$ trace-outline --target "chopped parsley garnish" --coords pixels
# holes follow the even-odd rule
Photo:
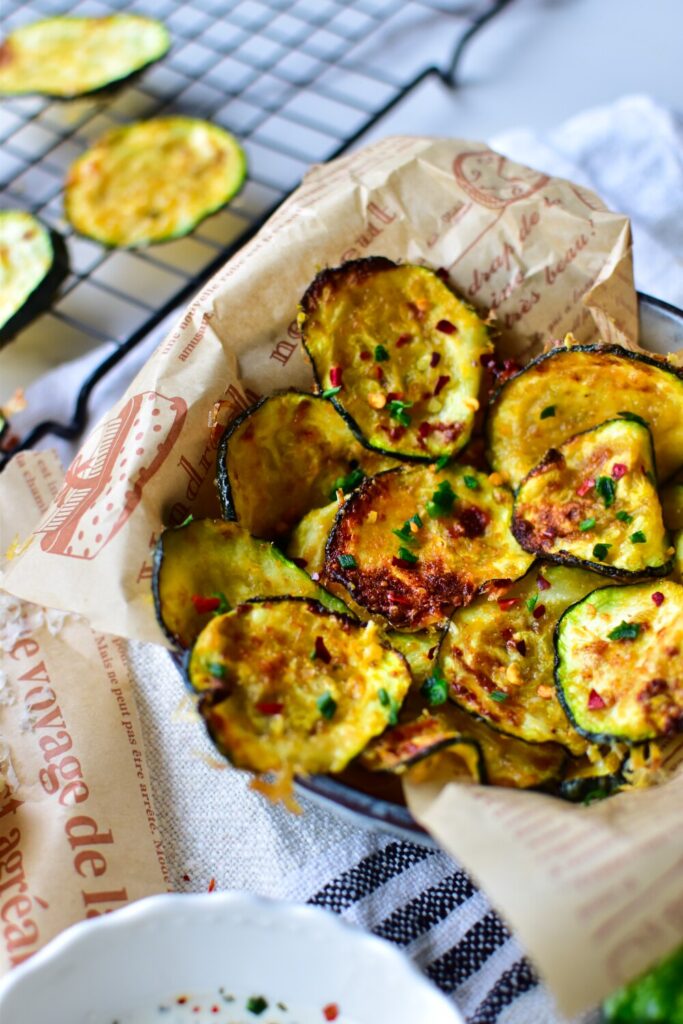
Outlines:
[[[605,507],[609,507],[614,503],[616,492],[616,487],[615,482],[611,477],[605,476],[599,476],[595,485],[597,493],[603,500]]]
[[[246,1003],[246,1008],[251,1014],[260,1015],[268,1008],[268,1001],[261,996],[251,996]]]
[[[447,455],[443,455],[436,460],[435,467],[437,470],[441,470],[445,468],[450,461],[451,456]]]
[[[539,594],[535,594],[526,601],[526,608],[532,613],[535,608],[539,598]]]
[[[405,411],[412,406],[413,402],[405,402],[398,400],[393,400],[388,403],[387,407],[391,418],[397,420],[403,427],[409,427],[411,423],[411,416]]]
[[[383,362],[389,360],[390,356],[388,351],[382,344],[378,344],[375,348],[374,353],[374,358],[375,362]]]
[[[399,706],[395,699],[391,696],[385,688],[380,688],[378,691],[378,698],[382,706],[389,708],[388,724],[393,726],[398,723],[398,714]]]
[[[644,426],[648,426],[648,422],[638,415],[632,412],[628,411],[619,411],[618,415],[623,418],[631,421],[636,422]]]
[[[405,543],[415,543],[417,539],[415,533],[411,528],[411,522],[418,529],[423,526],[423,521],[417,512],[414,515],[404,522],[403,526],[391,532]]]
[[[443,480],[438,486],[431,499],[427,504],[427,511],[431,518],[435,518],[445,514],[451,511],[457,495],[453,491],[449,481]]]
[[[642,531],[637,531],[630,535],[630,541],[634,544],[639,544],[646,543],[646,534]]]
[[[354,556],[342,554],[338,556],[338,562],[341,568],[350,569],[357,568],[357,564]]]
[[[583,532],[587,531],[595,527],[596,523],[595,517],[589,517],[581,522],[579,525],[579,530]]]
[[[378,698],[382,706],[389,706],[390,702],[390,696],[385,688],[380,688],[378,691]]]
[[[219,615],[225,614],[231,610],[231,606],[223,592],[217,592],[210,595],[214,598],[218,600],[218,604],[214,614]]]
[[[331,397],[337,394],[341,391],[341,385],[336,386],[328,388],[322,391],[321,396],[326,399]]]
[[[614,628],[608,635],[608,639],[613,640],[629,640],[636,639],[640,633],[641,627],[639,623],[628,623],[623,620],[620,625]]]
[[[632,522],[633,518],[634,517],[627,512],[623,510],[616,512],[616,518],[620,521],[629,524]]]
[[[417,563],[418,557],[413,552],[408,549],[404,547],[399,547],[398,554],[399,559],[411,563]]]
[[[420,516],[419,513],[415,513],[408,521],[413,523],[420,529],[423,525],[423,521]]]
[[[508,694],[506,692],[498,690],[493,690],[490,695],[493,700],[497,702],[503,702],[508,698]]]
[[[464,475],[463,479],[465,484],[468,489],[473,490],[479,489],[479,482],[476,477],[469,475]]]
[[[225,675],[225,665],[219,662],[210,662],[207,666],[209,673],[215,678],[223,678]]]
[[[362,468],[358,467],[353,469],[345,476],[337,478],[334,482],[329,496],[331,502],[336,498],[338,490],[342,490],[344,494],[348,493],[358,487],[365,478],[365,474]]]
[[[183,521],[179,526],[183,527],[189,524],[193,521],[194,517],[192,513],[190,513]]]
[[[613,545],[605,543],[599,543],[594,546],[592,554],[593,554],[593,557],[599,561],[605,561],[609,548]]]
[[[333,717],[337,709],[337,703],[329,693],[326,693],[317,699],[316,705],[322,716],[327,720],[331,720]]]
[[[551,405],[546,407],[541,411],[540,416],[541,420],[549,418],[554,417],[556,413],[556,405]]]
[[[448,697],[448,685],[446,680],[441,673],[439,668],[437,667],[421,686],[421,693],[425,698],[430,706],[435,706],[444,704]]]

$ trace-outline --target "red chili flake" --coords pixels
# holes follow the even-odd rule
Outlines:
[[[436,324],[436,329],[445,334],[450,335],[456,333],[457,329],[450,321],[443,319]]]
[[[338,1018],[339,1014],[339,1008],[337,1004],[332,1003],[325,1006],[322,1011],[325,1020],[330,1021],[334,1021]]]
[[[434,396],[438,396],[443,388],[450,382],[451,378],[447,375],[442,375],[438,378],[436,386],[434,390]]]
[[[613,479],[618,480],[622,478],[627,472],[628,468],[625,464],[619,463],[615,463],[612,468],[611,474]]]
[[[391,391],[393,392],[388,392],[386,396],[387,402],[395,401],[398,400],[402,400],[404,396],[402,392],[395,392]]]
[[[413,570],[417,568],[417,564],[401,558],[394,556],[392,559],[392,565],[401,569],[408,570]]]
[[[511,627],[506,627],[500,631],[500,637],[504,640],[506,644],[512,640],[514,632]]]
[[[331,655],[325,644],[324,640],[322,636],[316,636],[314,645],[316,657],[325,663],[331,663]]]
[[[605,708],[606,704],[602,697],[592,688],[588,698],[588,702],[587,706],[589,710],[601,710]]]
[[[665,598],[664,594],[661,592],[654,592],[651,596],[654,603],[658,608],[664,602]]]
[[[307,564],[307,559],[299,557],[291,557],[290,559],[296,566],[300,568],[305,569]]]
[[[539,573],[537,580],[537,586],[540,591],[545,591],[551,588],[551,584],[543,575]]]
[[[411,599],[394,591],[387,591],[386,596],[389,601],[396,604],[410,607],[412,603]]]
[[[184,996],[179,996],[176,1001],[178,1005],[183,1005],[187,1003],[188,1001],[188,997]]]
[[[182,875],[182,879],[183,881],[188,883],[191,881],[191,877],[187,874]]]
[[[191,599],[194,607],[198,614],[202,614],[215,611],[220,607],[220,598],[216,597],[210,597],[199,595],[192,595]]]
[[[541,604],[536,606],[533,611],[533,615],[534,619],[539,620],[545,615],[546,610],[546,606]]]
[[[431,353],[430,366],[431,368],[435,368],[439,363],[441,359],[441,354],[435,351]]]
[[[372,358],[372,354],[368,351],[364,350],[360,352],[360,359],[364,361],[368,361]]]
[[[396,341],[396,347],[400,348],[409,343],[413,340],[413,335],[409,333],[405,333],[400,335]]]
[[[211,1012],[215,1014],[219,1013],[221,1008],[217,1005],[213,1005],[211,1008]]]
[[[433,660],[436,652],[438,648],[438,644],[430,648],[427,653],[427,656],[429,660]]]
[[[505,611],[509,610],[519,604],[519,598],[503,598],[498,598],[498,603],[500,608]]]
[[[343,370],[341,366],[335,366],[331,367],[329,375],[330,379],[330,385],[333,387],[342,386],[342,378]]]
[[[260,713],[268,716],[280,714],[283,710],[284,706],[282,702],[268,701],[257,702],[255,706],[256,710]]]
[[[382,369],[380,365],[376,365],[374,368],[374,375],[376,380],[381,383],[384,379],[384,375]]]
[[[433,431],[433,425],[427,422],[428,421],[424,421],[419,424],[418,431],[418,436],[422,439],[427,438]]]
[[[585,496],[595,485],[595,480],[592,478],[588,478],[581,483],[576,492],[581,497]]]
[[[214,877],[213,876],[210,880],[207,890],[209,892],[213,892],[216,888],[216,881]]]

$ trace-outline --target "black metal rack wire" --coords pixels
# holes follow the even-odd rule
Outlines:
[[[85,0],[67,13],[96,14],[131,11],[163,18],[174,36],[173,47],[164,60],[112,95],[62,103],[35,96],[4,101],[0,107],[0,184],[4,183],[0,204],[33,211],[65,239],[71,270],[50,308],[35,319],[12,344],[39,343],[49,337],[67,353],[109,344],[100,362],[80,381],[68,421],[44,420],[0,453],[0,471],[17,452],[33,447],[47,434],[73,441],[85,428],[90,397],[97,384],[257,231],[298,184],[309,164],[341,155],[431,75],[454,87],[463,53],[471,39],[512,0],[450,5],[424,0],[279,0]],[[243,191],[226,208],[200,224],[190,236],[143,250],[110,250],[74,234],[61,212],[61,184],[70,162],[111,126],[172,111],[212,119],[237,135],[248,154],[249,176]],[[406,81],[354,55],[394,18],[398,26],[407,9],[468,19],[447,67],[427,66]],[[60,0],[5,0],[3,27],[6,32],[26,21],[64,12]]]

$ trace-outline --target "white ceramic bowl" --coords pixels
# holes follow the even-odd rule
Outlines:
[[[161,895],[142,900],[122,910],[71,927],[0,982],[0,1021],[4,1024],[159,1024],[326,1024],[326,1020],[350,1024],[463,1024],[461,1016],[396,947],[348,925],[331,913],[317,908],[276,902],[242,893],[216,893],[197,895]],[[269,1005],[259,1013],[247,1009],[248,999],[264,999]],[[257,1012],[262,1003],[251,1003]]]

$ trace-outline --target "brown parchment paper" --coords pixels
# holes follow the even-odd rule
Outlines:
[[[312,170],[301,187],[254,238],[209,282],[121,399],[94,430],[67,471],[63,485],[35,529],[22,532],[20,548],[6,570],[3,585],[14,595],[84,615],[94,629],[161,643],[150,592],[152,550],[162,527],[217,510],[213,484],[217,431],[208,428],[216,402],[223,423],[262,394],[290,385],[311,386],[311,374],[302,356],[296,324],[297,303],[318,269],[373,253],[447,269],[454,287],[482,313],[495,315],[502,354],[524,361],[551,339],[572,331],[579,340],[602,339],[630,346],[637,345],[637,307],[633,281],[629,223],[585,189],[514,163],[476,142],[391,137],[353,155]],[[442,792],[408,791],[414,814],[481,881],[539,965],[563,1009],[572,1012],[596,1001],[619,981],[638,972],[683,938],[682,899],[677,887],[675,841],[681,835],[680,780],[659,789],[587,808],[571,808],[536,795],[450,785]],[[618,948],[606,923],[611,913],[629,944]],[[657,902],[647,897],[652,887],[661,901],[661,915],[644,917]],[[559,855],[566,833],[578,844]],[[527,834],[528,817],[541,831]],[[654,835],[642,841],[646,820]],[[514,827],[517,814],[526,821],[521,830]],[[643,940],[635,924],[646,924]]]
[[[68,925],[118,908],[137,898],[167,889],[167,875],[162,844],[153,807],[138,715],[129,681],[124,639],[93,633],[85,621],[0,594],[0,974],[23,961]],[[5,512],[0,533],[0,552],[13,554],[17,548],[11,520],[26,525],[43,513],[61,485],[63,472],[55,453],[47,452],[18,455],[0,479],[0,504]]]

